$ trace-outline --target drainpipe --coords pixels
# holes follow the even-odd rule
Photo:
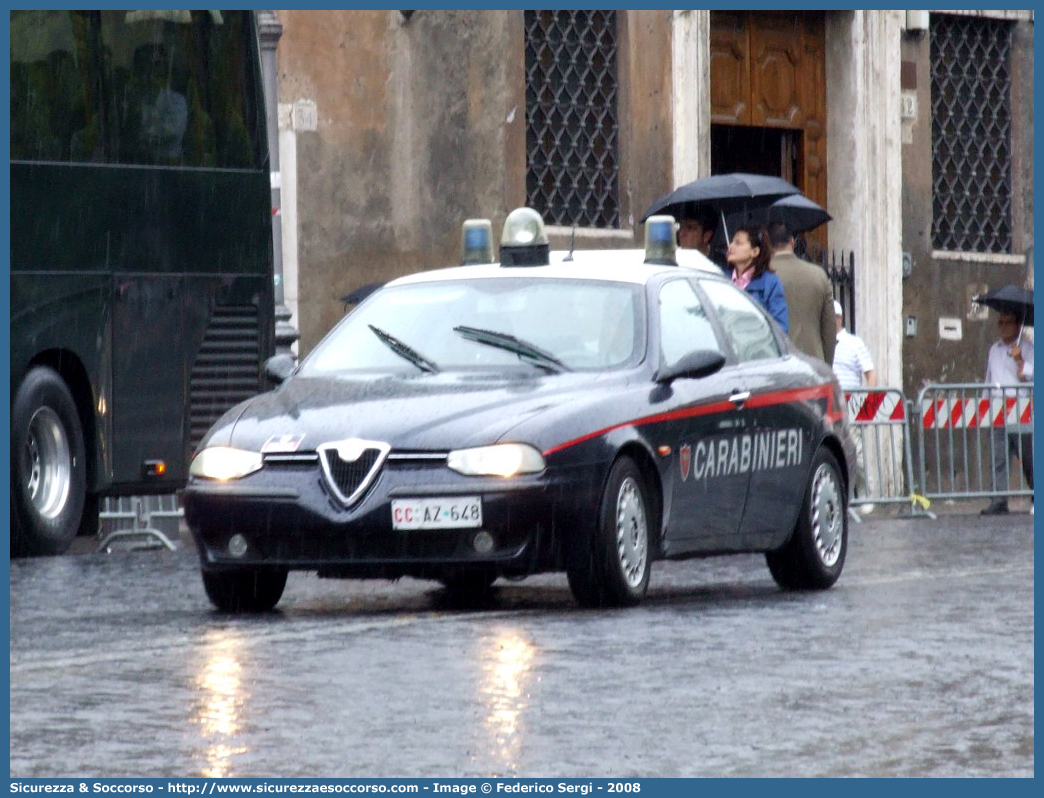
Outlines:
[[[271,198],[273,213],[273,224],[275,327],[275,346],[277,354],[292,354],[291,348],[299,337],[299,331],[290,323],[291,313],[285,303],[283,269],[282,240],[281,185],[278,126],[277,47],[284,29],[274,11],[263,10],[257,12],[262,64],[262,72],[266,111],[267,134],[270,153],[271,185]]]

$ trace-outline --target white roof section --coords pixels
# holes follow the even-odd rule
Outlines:
[[[564,279],[602,280],[645,284],[651,276],[667,271],[675,271],[679,268],[696,270],[721,275],[721,269],[696,250],[680,249],[675,253],[679,266],[650,264],[645,264],[645,251],[641,249],[613,250],[599,250],[555,251],[550,252],[550,266],[503,266],[499,264],[470,265],[420,272],[393,280],[388,285],[403,285],[446,280],[533,277]]]

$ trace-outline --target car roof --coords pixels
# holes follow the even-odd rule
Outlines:
[[[404,285],[464,279],[500,279],[521,277],[596,280],[645,284],[655,275],[677,272],[679,268],[695,270],[720,276],[722,272],[716,265],[696,250],[683,249],[676,252],[677,266],[645,263],[645,251],[640,249],[606,250],[551,251],[549,265],[535,266],[503,266],[497,263],[451,267],[420,272],[393,280],[387,285]]]

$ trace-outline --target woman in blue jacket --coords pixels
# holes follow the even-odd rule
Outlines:
[[[771,251],[767,230],[752,225],[739,227],[735,232],[728,248],[727,259],[732,269],[732,281],[757,299],[760,303],[780,325],[784,331],[789,333],[789,313],[781,280],[770,268]]]

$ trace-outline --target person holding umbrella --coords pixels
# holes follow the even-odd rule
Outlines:
[[[771,266],[782,282],[789,312],[790,328],[790,337],[798,349],[829,364],[833,362],[837,336],[837,326],[835,321],[833,291],[829,277],[824,269],[800,258],[794,252],[794,236],[785,223],[777,221],[770,224],[768,230],[772,247]]]
[[[694,249],[709,257],[711,253],[711,243],[717,224],[717,219],[712,210],[692,203],[685,203],[677,206],[676,212],[679,224],[678,233],[678,243],[681,248]]]
[[[1033,382],[1034,351],[1032,343],[1022,338],[1023,326],[1028,322],[1025,309],[1013,304],[1004,304],[988,294],[975,299],[996,308],[1001,308],[998,318],[1000,337],[989,350],[985,380],[988,384],[1007,386]],[[1000,492],[1008,483],[1009,458],[1012,454],[1021,461],[1023,473],[1031,490],[1033,486],[1033,432],[1011,431],[1007,426],[991,428],[991,446],[993,458],[993,489]],[[980,513],[987,515],[1007,514],[1009,510],[1006,498],[998,496]]]
[[[727,223],[726,215],[740,214],[740,218],[749,221],[757,211],[779,199],[801,193],[797,187],[777,176],[745,173],[728,173],[701,178],[682,185],[653,202],[639,221],[644,222],[651,216],[665,214],[672,216],[682,224],[679,233],[679,247],[698,249],[728,273],[731,269],[719,256],[719,252],[712,250],[712,240],[720,219],[723,241],[729,241],[732,224]]]
[[[770,264],[772,253],[767,232],[764,228],[751,225],[742,225],[735,231],[727,252],[727,261],[732,270],[732,282],[753,296],[775,319],[785,332],[789,332],[789,313],[782,283],[777,275],[771,271]]]

